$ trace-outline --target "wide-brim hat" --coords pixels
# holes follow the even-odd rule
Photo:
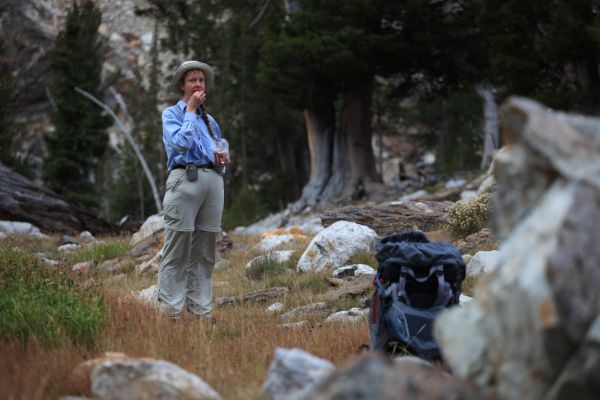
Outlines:
[[[206,89],[210,87],[214,84],[214,70],[208,64],[201,62],[191,60],[193,61],[184,61],[176,70],[172,78],[169,89],[172,92],[178,95],[181,95],[181,90],[179,86],[179,82],[186,72],[192,70],[199,70],[203,71],[206,85]]]

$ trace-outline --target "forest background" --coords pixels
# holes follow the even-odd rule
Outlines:
[[[92,1],[73,1],[50,58],[53,80],[47,91],[52,106],[49,112],[55,130],[45,135],[46,153],[42,168],[36,168],[22,155],[18,123],[12,122],[16,66],[0,62],[0,161],[108,220],[115,221],[128,214],[140,221],[157,212],[150,187],[131,146],[118,153],[108,145],[106,129],[113,122],[100,108],[74,90],[75,85],[107,103],[122,116],[126,103],[134,139],[140,146],[162,198],[166,176],[160,117],[160,110],[174,101],[165,95],[170,78],[159,73],[159,54],[168,50],[186,59],[199,59],[216,67],[217,83],[209,93],[207,107],[230,142],[234,162],[227,176],[225,229],[247,224],[289,205],[295,210],[343,204],[365,198],[382,183],[373,152],[373,138],[398,136],[422,149],[436,154],[435,173],[480,168],[487,164],[484,146],[485,121],[483,93],[493,94],[496,105],[512,94],[534,98],[552,108],[597,115],[600,107],[600,2],[596,0],[507,1],[493,0],[436,1],[346,0],[215,0],[211,1],[151,0],[135,12],[152,18],[167,34],[153,37],[150,77],[121,88],[123,104],[107,101],[109,89],[120,73],[102,77],[102,63],[107,51],[106,38],[98,32],[102,11]],[[173,60],[170,71],[182,60]]]

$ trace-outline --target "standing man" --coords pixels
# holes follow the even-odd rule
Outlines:
[[[168,158],[167,167],[169,171],[163,203],[164,217],[164,238],[163,255],[158,274],[158,297],[160,308],[167,311],[171,319],[179,319],[185,307],[189,316],[199,318],[212,316],[212,282],[211,277],[215,262],[217,236],[221,229],[221,222],[224,200],[223,178],[218,172],[229,163],[229,157],[214,157],[216,147],[215,143],[221,139],[221,133],[216,120],[205,111],[206,90],[214,84],[214,71],[209,65],[196,61],[185,61],[176,69],[169,89],[182,97],[176,104],[165,109],[162,114],[163,140]]]

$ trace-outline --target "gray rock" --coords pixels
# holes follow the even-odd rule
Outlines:
[[[162,250],[155,254],[155,256],[148,260],[142,263],[135,266],[135,270],[137,274],[154,273],[158,273],[160,262],[162,258]]]
[[[145,303],[154,307],[158,307],[158,290],[157,285],[153,285],[145,289],[139,291],[135,296],[139,301]]]
[[[91,388],[93,395],[102,400],[134,399],[160,399],[165,400],[190,399],[209,399],[218,400],[222,397],[205,382],[196,375],[192,374],[176,365],[163,360],[141,359],[113,359],[103,361],[93,368],[91,375]]]
[[[42,234],[39,228],[27,222],[7,221],[0,221],[0,231],[7,235],[12,234],[24,235],[32,237],[38,239],[45,239],[49,236]]]
[[[273,314],[280,313],[284,308],[284,304],[282,303],[274,303],[265,309],[265,312],[268,314]]]
[[[81,246],[78,244],[73,243],[69,243],[59,246],[58,249],[59,251],[63,251],[68,252],[79,249]]]
[[[475,254],[469,261],[467,265],[466,270],[467,276],[477,276],[483,274],[487,274],[497,269],[499,257],[499,251],[495,250],[491,251],[480,251]]]
[[[354,264],[352,265],[348,265],[336,268],[332,271],[332,276],[338,278],[359,276],[366,275],[376,275],[376,271],[371,267],[367,265],[363,264]]]
[[[273,400],[285,400],[293,398],[301,391],[323,379],[327,376],[335,369],[334,365],[330,362],[317,357],[298,348],[287,349],[278,347],[275,351],[273,360],[270,365],[267,373],[267,377],[263,385],[263,395]]]
[[[147,218],[146,220],[140,228],[140,230],[134,234],[131,239],[131,244],[135,245],[139,243],[145,239],[151,236],[156,232],[161,231],[164,227],[164,223],[163,216],[159,214],[155,214]]]
[[[287,329],[296,329],[301,328],[307,325],[309,321],[305,320],[301,320],[303,321],[300,321],[292,323],[288,323],[280,324],[279,327]]]
[[[536,103],[522,99],[511,99],[503,108],[503,130],[510,145],[496,154],[494,171],[497,181],[494,216],[497,235],[502,241],[497,271],[476,285],[474,299],[463,307],[451,309],[439,316],[435,325],[435,336],[440,344],[445,361],[456,374],[474,382],[490,396],[507,399],[532,399],[577,397],[577,393],[588,393],[598,388],[589,382],[598,382],[598,362],[594,323],[600,314],[600,231],[597,227],[600,213],[600,119],[584,119],[551,112]]]
[[[76,264],[72,267],[72,271],[75,272],[85,275],[89,274],[92,270],[96,268],[97,264],[98,263],[94,260],[89,260],[91,261],[81,262]]]
[[[390,400],[405,399],[418,400],[422,399],[453,400],[470,400],[481,399],[477,392],[460,381],[439,369],[420,360],[414,360],[409,358],[393,361],[373,353],[358,358],[347,367],[338,369],[323,380],[316,384],[295,399],[300,400],[353,399],[367,399]]]
[[[292,250],[276,250],[278,251],[273,251],[263,255],[255,257],[246,264],[245,269],[250,270],[261,263],[269,259],[273,260],[279,263],[284,263],[288,261],[292,256],[295,252]]]
[[[374,249],[377,238],[377,234],[371,228],[351,222],[343,221],[338,221],[317,234],[312,240],[302,255],[297,265],[297,271],[320,271],[327,268],[334,268],[344,263],[353,256],[362,252],[374,253]]]
[[[39,260],[45,264],[45,265],[52,266],[56,266],[60,264],[61,263],[60,261],[47,258],[42,258]]]
[[[102,272],[116,272],[121,271],[130,267],[133,265],[134,261],[130,256],[126,255],[125,256],[121,256],[114,259],[108,260],[103,262],[95,268]]]
[[[354,323],[358,323],[366,320],[370,309],[366,308],[361,309],[356,307],[344,311],[340,311],[330,315],[326,318],[324,322],[329,323],[333,322]]]
[[[293,249],[295,249],[296,245],[296,241],[294,237],[285,233],[280,235],[272,235],[268,236],[259,242],[255,247],[258,251],[265,252],[272,251],[278,248]]]
[[[325,318],[329,314],[329,310],[325,302],[316,302],[308,305],[297,307],[281,315],[280,319],[285,322],[289,322],[295,319],[311,317],[316,318]]]
[[[575,398],[579,400],[594,400],[600,398],[600,316],[598,316],[588,331],[588,333],[577,353],[571,356],[566,367],[558,377],[546,396],[546,400],[565,400]]]

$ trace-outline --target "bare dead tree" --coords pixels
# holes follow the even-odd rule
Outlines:
[[[155,180],[141,152],[138,144],[136,143],[131,134],[131,124],[125,125],[116,115],[111,108],[88,92],[75,86],[76,91],[93,102],[107,112],[112,118],[117,126],[125,136],[132,147],[145,173],[147,179],[152,191],[157,211],[160,213],[162,209],[159,193],[156,186]],[[129,121],[133,121],[129,113],[121,95],[119,94],[112,87],[108,90],[113,96],[119,105]]]

